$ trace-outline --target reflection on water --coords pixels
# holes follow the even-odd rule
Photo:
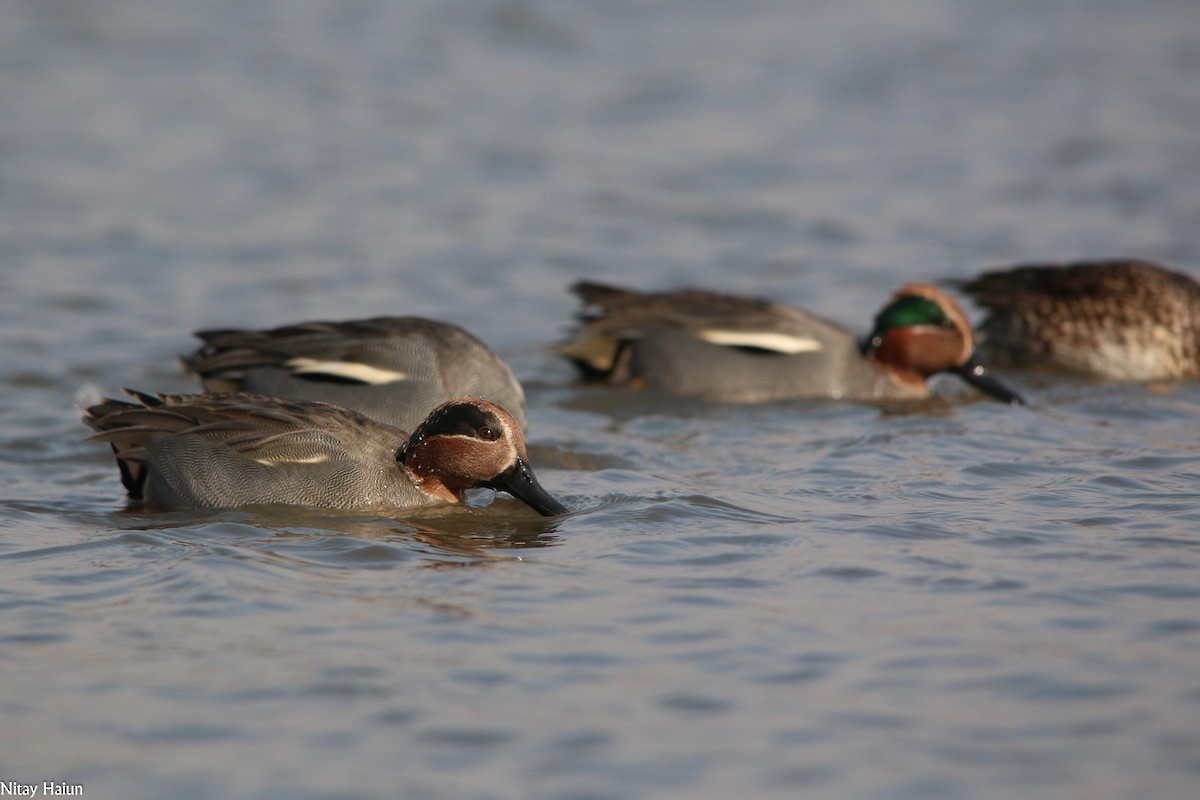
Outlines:
[[[410,560],[414,551],[421,551],[426,559],[444,556],[448,562],[462,563],[499,556],[489,551],[548,547],[558,543],[556,521],[529,515],[517,504],[500,501],[482,509],[454,507],[433,510],[407,519],[367,517],[334,509],[306,509],[266,506],[214,512],[175,511],[159,512],[124,512],[107,517],[113,531],[135,532],[165,531],[181,541],[201,542],[214,541],[255,547],[278,553],[286,549],[319,553],[328,560],[319,562],[335,567],[337,561],[354,568],[393,565],[399,560]],[[212,523],[213,516],[224,518],[225,522]],[[181,538],[175,535],[180,531],[187,531]]]

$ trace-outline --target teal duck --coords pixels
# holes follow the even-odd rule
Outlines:
[[[136,403],[110,399],[86,409],[84,422],[97,432],[90,440],[110,442],[129,498],[151,507],[190,509],[279,504],[348,509],[384,513],[461,502],[465,491],[479,486],[507,492],[544,516],[562,514],[568,510],[541,487],[528,463],[523,433],[516,419],[501,407],[480,399],[456,399],[438,407],[410,434],[358,413],[322,402],[289,400],[253,394],[153,395],[130,392]]]
[[[953,284],[987,312],[980,326],[981,344],[990,359],[1010,366],[1060,369],[1114,380],[1149,381],[1200,377],[1200,285],[1187,275],[1141,260],[1111,260],[1054,264],[1027,264],[990,272]]]
[[[404,430],[412,430],[438,404],[459,397],[480,397],[508,410],[524,428],[527,424],[524,393],[520,383],[502,358],[474,335],[453,324],[417,317],[383,317],[339,322],[314,321],[263,330],[233,329],[207,330],[194,334],[205,343],[195,352],[183,358],[185,367],[200,377],[207,392],[248,392],[292,399],[322,401],[348,408]]]
[[[876,316],[873,331],[861,342],[851,331],[809,312],[766,300],[693,289],[669,292],[641,292],[583,280],[571,288],[583,303],[578,327],[556,351],[573,362],[587,378],[611,384],[656,390],[724,402],[757,402],[809,398],[823,398],[872,402],[928,398],[928,378],[949,371],[1003,403],[1022,404],[1022,397],[991,376],[976,357],[973,332],[962,308],[934,285],[912,284],[902,287]]]

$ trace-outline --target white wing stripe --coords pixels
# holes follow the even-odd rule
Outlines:
[[[780,333],[712,330],[699,331],[699,337],[705,341],[718,345],[740,347],[749,347],[789,354],[820,351],[823,347],[820,341],[810,338],[799,337]]]
[[[258,463],[271,467],[277,466],[290,463],[295,464],[313,464],[322,463],[329,460],[330,456],[327,454],[320,454],[308,457],[288,458],[275,457],[277,458],[265,458],[253,459]]]
[[[343,378],[373,385],[380,385],[408,379],[407,373],[381,369],[360,363],[336,361],[323,361],[310,358],[298,357],[289,360],[285,365],[296,374],[317,374]]]

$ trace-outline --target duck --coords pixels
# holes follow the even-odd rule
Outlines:
[[[1114,259],[1053,263],[1026,263],[988,271],[965,281],[949,281],[986,312],[980,327],[981,345],[991,359],[1006,366],[1058,370],[1118,381],[1141,382],[1200,378],[1200,286],[1192,277],[1153,262],[1137,259]]]
[[[694,289],[646,293],[584,279],[570,287],[582,302],[578,326],[554,351],[576,365],[585,379],[616,385],[653,390],[723,402],[749,403],[816,398],[869,402],[924,399],[931,395],[926,381],[936,373],[951,372],[1002,403],[1020,405],[1024,398],[992,376],[976,356],[973,331],[963,309],[943,290],[929,284],[904,284],[875,317],[873,332],[862,342],[849,330],[810,312],[765,299]]]
[[[204,343],[194,352],[180,359],[186,369],[198,376],[205,391],[219,393],[247,392],[291,399],[321,401],[351,409],[403,430],[413,430],[438,404],[460,397],[481,397],[507,410],[524,430],[528,425],[523,387],[507,363],[483,341],[457,324],[407,315],[340,321],[309,321],[267,329],[214,329],[197,331],[194,335]]]
[[[529,464],[523,432],[516,418],[502,407],[480,398],[458,398],[437,406],[410,434],[354,411],[318,401],[299,401],[249,393],[187,394],[147,394],[126,389],[133,402],[109,398],[84,410],[84,423],[96,432],[89,440],[110,443],[129,499],[147,508],[210,509],[273,504],[367,511],[386,514],[463,502],[466,490],[480,486],[508,493],[544,517],[567,513],[567,508],[543,489]]]

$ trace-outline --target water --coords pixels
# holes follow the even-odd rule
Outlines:
[[[0,431],[0,781],[81,783],[90,798],[794,798],[1194,798],[1200,790],[1200,386],[1115,386],[1032,374],[1004,376],[1034,400],[1026,410],[986,402],[940,403],[905,413],[819,402],[732,408],[571,386],[571,372],[542,349],[563,333],[574,307],[564,287],[584,275],[653,288],[693,284],[778,297],[861,327],[894,286],[1021,260],[1138,254],[1200,274],[1200,7],[1192,2],[738,2],[205,2],[7,0],[0,30]],[[534,519],[510,502],[411,521],[325,513],[137,513],[124,510],[117,474],[103,447],[83,443],[76,402],[123,386],[181,392],[194,386],[174,365],[194,328],[414,312],[464,323],[507,356],[529,388],[533,460],[545,485],[578,512],[561,520]]]

